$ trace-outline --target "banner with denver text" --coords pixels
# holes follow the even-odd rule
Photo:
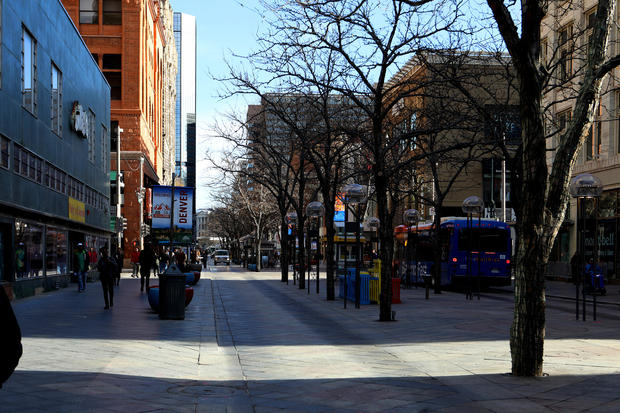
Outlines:
[[[152,186],[152,225],[151,234],[157,241],[169,242],[172,236],[172,243],[191,243],[193,240],[193,221],[192,216],[194,196],[194,188],[188,187]],[[173,203],[171,195],[174,187],[174,198]],[[171,221],[173,224],[173,231],[170,230]],[[172,218],[169,214],[172,209]]]

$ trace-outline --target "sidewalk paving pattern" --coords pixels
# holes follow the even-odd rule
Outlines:
[[[0,412],[426,412],[619,412],[620,406],[618,387],[620,380],[620,294],[613,285],[608,296],[599,298],[598,322],[592,321],[592,305],[588,304],[588,321],[575,321],[574,301],[560,298],[574,296],[574,286],[557,282],[548,282],[545,378],[512,378],[510,368],[509,330],[512,318],[513,301],[510,292],[495,291],[481,294],[481,299],[466,300],[460,292],[447,292],[424,299],[424,289],[401,290],[402,304],[394,305],[397,322],[378,323],[378,307],[372,304],[356,310],[351,302],[346,311],[341,300],[326,302],[323,284],[319,295],[298,289],[297,285],[281,283],[279,272],[247,272],[235,267],[216,267],[204,272],[183,320],[161,320],[150,310],[145,294],[139,293],[139,281],[124,273],[120,287],[116,287],[114,309],[104,310],[100,284],[89,284],[85,293],[79,294],[72,288],[15,301],[13,306],[22,328],[24,353],[16,372],[0,391]]]

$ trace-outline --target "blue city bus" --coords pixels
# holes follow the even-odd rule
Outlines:
[[[509,225],[501,221],[474,218],[469,229],[466,217],[446,217],[441,220],[440,240],[441,250],[441,285],[457,284],[470,281],[477,282],[479,276],[480,286],[501,286],[510,285],[511,279],[512,239]],[[395,228],[394,233],[398,248],[397,271],[403,282],[405,282],[407,267],[407,258],[409,259],[410,277],[411,282],[420,282],[424,275],[431,274],[434,263],[433,223],[422,223],[417,226],[406,227],[402,225]],[[411,234],[411,243],[408,257],[407,255],[407,241]],[[417,262],[419,266],[416,271]]]

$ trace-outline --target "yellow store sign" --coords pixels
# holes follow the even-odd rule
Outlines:
[[[85,204],[73,198],[69,197],[69,219],[83,223],[85,223]]]

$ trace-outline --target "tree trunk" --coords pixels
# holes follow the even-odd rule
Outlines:
[[[326,246],[326,298],[329,302],[335,300],[335,282],[334,271],[336,266],[335,263],[335,257],[334,238],[335,234],[334,223],[334,209],[333,204],[329,205],[325,205],[325,215],[326,238],[327,239]]]
[[[541,237],[524,235],[521,240],[517,256],[517,266],[515,270],[515,302],[513,323],[511,329],[511,336],[512,374],[519,376],[542,376],[545,330],[545,286],[543,258],[543,245],[539,242]]]
[[[512,374],[519,376],[542,376],[545,329],[545,286],[544,273],[547,261],[548,251],[545,235],[544,221],[547,180],[546,148],[541,107],[540,84],[535,85],[528,81],[535,77],[524,76],[520,80],[522,136],[524,149],[521,166],[521,202],[516,206],[518,210],[517,236],[519,240],[516,260],[515,277],[515,303],[513,323],[511,329]]]
[[[393,242],[393,230],[387,203],[387,186],[386,181],[383,175],[377,173],[375,176],[375,184],[378,214],[381,223],[379,229],[381,245],[380,246],[381,273],[380,310],[379,321],[392,321],[391,311],[392,295],[392,264]]]
[[[298,219],[297,236],[299,240],[298,258],[297,262],[299,270],[299,289],[306,289],[305,280],[306,275],[305,266],[305,227],[305,220],[303,216],[303,210],[301,211],[297,211],[298,215]]]

